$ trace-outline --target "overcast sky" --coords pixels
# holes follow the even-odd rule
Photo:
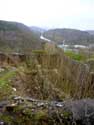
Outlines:
[[[21,22],[27,25],[32,26],[47,27],[52,28],[56,27],[67,28],[76,28],[85,30],[88,29],[93,29],[94,31],[94,0],[0,0],[0,20],[16,21]]]

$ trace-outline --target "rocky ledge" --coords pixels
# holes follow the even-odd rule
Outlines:
[[[30,98],[17,97],[13,97],[12,99],[5,101],[1,101],[0,104],[0,125],[64,125],[93,125],[94,123],[94,99],[88,99],[74,100],[76,101],[70,100],[61,102],[53,101],[48,101],[38,100]]]

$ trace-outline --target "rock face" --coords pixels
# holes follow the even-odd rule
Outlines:
[[[81,98],[85,96],[92,96],[92,97],[94,96],[93,89],[94,82],[93,77],[93,75],[90,71],[89,66],[86,64],[80,63],[76,61],[72,60],[68,58],[62,53],[63,54],[48,55],[50,56],[44,55],[38,56],[37,58],[39,65],[40,65],[45,68],[45,72],[41,70],[44,73],[42,74],[46,74],[49,81],[53,84],[55,83],[55,86],[60,89],[64,91],[66,92],[64,93],[69,93],[69,95],[74,96],[76,98]],[[47,71],[49,69],[51,70],[49,70],[47,74]],[[45,75],[44,79],[46,77]],[[93,94],[90,94],[91,93]]]
[[[85,63],[90,67],[90,71],[93,72],[94,72],[94,60],[92,59],[90,60],[89,60]]]
[[[10,65],[13,64],[18,63],[16,64],[23,62],[27,61],[26,60],[26,55],[25,54],[17,53],[13,53],[9,54],[1,52],[0,55],[0,62],[1,66],[5,63]]]
[[[13,95],[15,94],[19,95],[24,93],[24,97],[18,96],[14,96],[6,100],[4,96],[4,100],[0,102],[0,124],[7,125],[64,125],[71,125],[75,124],[80,125],[93,125],[94,121],[94,100],[92,99],[87,99],[88,96],[89,97],[93,97],[94,99],[94,73],[90,72],[89,66],[86,64],[80,63],[76,61],[72,60],[65,56],[63,52],[61,50],[60,53],[56,50],[55,53],[50,54],[44,53],[37,53],[30,55],[23,55],[19,54],[15,55],[16,54],[9,55],[13,60],[18,58],[18,60],[24,58],[24,63],[27,61],[27,67],[25,63],[26,68],[26,72],[24,66],[23,68],[21,64],[21,67],[13,67],[13,70],[17,71],[17,72],[16,76],[11,79],[11,83],[13,88],[17,90]],[[21,70],[21,73],[18,72],[18,69]],[[26,57],[28,57],[28,60],[25,60]],[[55,46],[49,46],[53,48]],[[82,99],[82,98],[86,98],[86,99]],[[31,61],[33,62],[28,62]]]
[[[33,125],[31,124],[36,125],[49,125],[53,124],[58,125],[66,124],[73,125],[71,124],[84,125],[89,125],[87,124],[93,125],[94,121],[94,100],[92,99],[85,99],[77,101],[71,101],[71,100],[63,102],[49,101],[36,100],[31,98],[16,97],[11,100],[12,101],[5,102],[1,102],[0,104],[0,108],[2,111],[0,116],[0,120],[3,124],[3,125],[7,124],[8,125],[13,124],[11,125],[20,124],[28,125],[26,124]]]
[[[91,73],[90,67],[86,64],[81,63],[70,59],[71,58],[66,57],[63,52],[59,53],[56,50],[54,54],[50,54],[42,53],[41,54],[37,53],[30,55],[18,54],[2,55],[1,53],[0,58],[1,59],[0,63],[3,64],[3,62],[6,62],[13,65],[14,64],[15,66],[15,63],[18,64],[21,62],[23,62],[27,61],[29,68],[28,70],[32,69],[28,75],[28,73],[24,73],[24,76],[21,76],[25,78],[23,89],[26,89],[26,95],[33,96],[35,97],[33,98],[48,99],[46,98],[54,99],[58,99],[62,100],[61,96],[76,98],[93,97],[94,97],[94,90],[93,92],[94,86],[94,74],[92,71]],[[18,83],[18,88],[20,88],[19,86],[23,84],[24,83],[20,83],[19,85]],[[30,65],[29,61],[32,60],[32,62]],[[16,84],[14,79],[13,83]],[[13,61],[16,60],[16,62]],[[19,79],[18,81],[20,81]],[[63,94],[60,94],[61,93]]]

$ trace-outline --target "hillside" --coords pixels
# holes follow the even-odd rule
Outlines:
[[[4,21],[0,21],[0,50],[4,51],[5,50],[12,51],[12,50],[17,52],[29,50],[33,49],[37,49],[41,47],[41,45],[42,41],[40,40],[38,35],[36,35],[32,30],[31,32],[30,28],[21,23],[13,22]]]
[[[29,55],[29,56],[23,54],[23,55],[17,54],[19,55],[4,55],[5,61],[0,58],[0,64],[2,64],[2,67],[0,69],[0,77],[1,75],[0,82],[0,120],[6,125],[73,125],[75,122],[75,125],[90,125],[88,124],[87,123],[87,116],[89,116],[88,120],[90,124],[91,125],[93,125],[94,121],[94,70],[90,71],[89,68],[92,66],[89,66],[80,62],[73,60],[69,58],[64,55],[63,51],[58,51],[56,47],[53,49],[54,46],[50,43],[50,45],[47,45],[45,49],[46,54],[44,50],[42,53],[38,52],[33,55]],[[17,63],[14,62],[14,65],[9,62],[13,60],[16,60]],[[47,54],[47,49],[48,51],[49,52],[49,48],[51,52]],[[0,56],[1,58],[4,53],[3,52]],[[57,50],[57,53],[56,51],[52,51],[52,54],[51,51],[52,50]],[[21,62],[19,60],[20,58]],[[13,58],[8,58],[11,57]]]
[[[0,21],[0,125],[93,125],[94,121],[94,52],[89,49],[89,53],[87,48],[87,51],[81,50],[76,52],[69,50],[65,51],[57,46],[54,42],[59,43],[63,41],[67,42],[67,44],[90,44],[91,39],[93,44],[93,36],[86,32],[77,30],[69,29],[60,29],[45,31],[45,33],[40,35],[41,31],[36,28],[31,29],[23,24],[15,22]],[[40,40],[41,38],[45,40],[45,45],[43,43],[44,41]],[[49,41],[51,38],[53,42]]]
[[[33,26],[30,27],[31,31],[33,31],[42,33],[47,30],[39,27]]]
[[[75,45],[73,44],[83,45],[87,45],[93,43],[94,43],[94,39],[88,32],[84,31],[82,31],[74,29],[51,29],[53,30],[49,30],[44,33],[44,36],[47,38],[51,39],[51,40],[56,42],[57,43],[61,44],[63,41],[64,39],[66,42],[66,44]]]
[[[92,35],[94,35],[94,30],[87,30],[88,33]]]

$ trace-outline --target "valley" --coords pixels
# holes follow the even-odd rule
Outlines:
[[[0,124],[3,125],[89,125],[87,124],[93,125],[94,121],[94,47],[93,49],[94,41],[94,36],[89,34],[87,31],[82,31],[71,29],[62,29],[44,30],[40,28],[34,27],[28,27],[23,24],[15,22],[0,21]]]

